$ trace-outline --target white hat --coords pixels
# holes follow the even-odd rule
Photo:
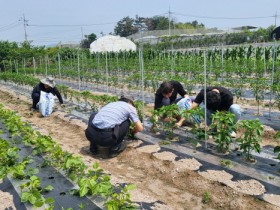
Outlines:
[[[55,83],[53,78],[52,77],[49,77],[42,79],[41,82],[42,83],[49,86],[53,88],[55,87]]]

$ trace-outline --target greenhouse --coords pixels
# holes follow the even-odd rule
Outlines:
[[[100,38],[90,44],[90,51],[91,53],[102,52],[110,52],[129,51],[135,51],[136,49],[136,45],[130,40],[123,37],[110,35],[108,35]]]

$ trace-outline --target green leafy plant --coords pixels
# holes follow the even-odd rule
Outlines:
[[[232,168],[234,166],[231,160],[225,159],[224,159],[220,160],[221,167],[222,166],[229,168]]]
[[[31,152],[35,155],[36,154],[50,152],[52,151],[56,143],[54,142],[50,136],[43,135],[39,135],[36,140],[36,144],[34,148],[33,147],[33,152]]]
[[[22,180],[23,179],[27,178],[29,176],[34,174],[38,172],[35,168],[34,170],[31,169],[27,171],[25,171],[26,167],[27,164],[32,161],[31,159],[27,158],[26,157],[23,161],[18,163],[14,165],[10,168],[9,173],[11,173],[13,178]]]
[[[204,193],[202,197],[202,202],[205,203],[205,204],[210,202],[211,200],[211,193],[207,191],[205,192]]]
[[[280,148],[279,144],[280,136],[280,131],[279,131],[275,134],[274,138],[277,142],[278,144],[274,149],[274,153],[278,153],[277,159],[279,159],[280,161]]]
[[[229,146],[232,142],[232,140],[230,134],[234,129],[234,114],[233,114],[229,112],[222,112],[218,111],[213,114],[212,115],[212,123],[210,126],[210,131],[216,129],[216,133],[214,136],[214,140],[217,145],[216,146],[217,150],[224,153],[228,151],[229,151]]]
[[[66,157],[65,158],[65,162],[63,166],[63,170],[65,171],[67,176],[73,181],[75,180],[84,174],[86,167],[86,166],[83,162],[81,158],[82,157],[75,157],[74,155],[70,154]]]
[[[274,153],[278,153],[277,159],[279,159],[280,161],[280,146],[276,146],[274,149]]]
[[[238,126],[244,130],[243,134],[236,140],[240,143],[240,148],[246,156],[246,159],[249,160],[253,160],[251,153],[253,150],[259,153],[260,153],[261,149],[260,143],[262,139],[263,127],[263,126],[259,120],[260,119],[255,120],[241,120]]]
[[[121,186],[121,190],[119,193],[115,192],[110,195],[110,198],[105,204],[108,210],[121,210],[136,209],[136,206],[132,204],[131,197],[129,191],[134,189],[136,188],[135,185],[129,184],[122,187]]]
[[[85,104],[85,108],[86,108],[88,104],[88,100],[90,97],[91,93],[88,91],[82,91],[81,94],[84,100]]]
[[[260,103],[264,98],[265,90],[269,88],[266,87],[268,86],[265,79],[264,78],[260,78],[258,77],[256,78],[252,81],[251,81],[250,85],[252,89],[257,103],[258,109],[258,116],[260,113]]]
[[[181,115],[181,116],[191,122],[191,133],[195,136],[194,143],[195,147],[197,145],[199,140],[206,139],[210,138],[209,137],[207,133],[205,132],[205,128],[201,126],[201,123],[199,122],[203,121],[204,117],[204,113],[202,109],[200,107],[196,107],[198,108],[192,109],[184,110]]]
[[[87,195],[87,194],[94,195],[101,193],[102,196],[108,196],[112,190],[112,186],[109,181],[110,181],[110,178],[105,174],[103,169],[99,167],[99,164],[95,162],[92,166],[92,170],[89,170],[87,174],[85,174],[85,176],[79,178],[78,183],[79,188],[78,192],[81,197]]]
[[[160,109],[153,112],[153,116],[151,120],[155,129],[156,128],[160,125],[158,124],[161,123],[162,123],[163,129],[166,133],[168,139],[172,139],[174,136],[175,123],[177,122],[177,119],[180,114],[179,109],[177,104],[172,104],[170,105],[161,107]],[[159,122],[159,119],[162,119],[161,122]]]
[[[42,190],[46,191],[50,191],[54,188],[50,185],[49,185],[44,188],[41,187],[41,183],[38,177],[36,176],[31,176],[29,181],[25,183],[20,185],[21,193],[21,202],[27,202],[31,203],[34,207],[40,207],[46,204],[49,205],[51,205],[54,201],[54,199],[52,198],[47,198],[45,199],[41,194]]]
[[[279,111],[280,109],[280,84],[274,84],[273,87],[273,91],[275,94],[275,99],[274,97],[275,102],[274,102],[278,108]]]

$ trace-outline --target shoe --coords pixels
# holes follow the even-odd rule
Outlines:
[[[33,108],[30,109],[31,112],[35,112],[37,110]]]
[[[98,152],[96,148],[96,150],[90,149],[90,147],[88,146],[84,146],[86,147],[82,147],[81,150],[82,154],[89,155],[97,155]]]
[[[89,153],[92,155],[97,155],[98,153],[97,149],[89,149]]]
[[[111,158],[115,157],[125,150],[126,146],[126,145],[123,141],[122,143],[116,146],[111,148],[109,156]]]
[[[236,138],[237,136],[236,132],[232,131],[231,130],[230,137],[232,138]]]

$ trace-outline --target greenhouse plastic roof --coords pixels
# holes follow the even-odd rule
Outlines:
[[[91,53],[98,52],[113,52],[126,51],[133,50],[131,51],[136,51],[136,45],[130,40],[123,37],[117,36],[108,35],[100,38],[90,44],[90,51]]]

